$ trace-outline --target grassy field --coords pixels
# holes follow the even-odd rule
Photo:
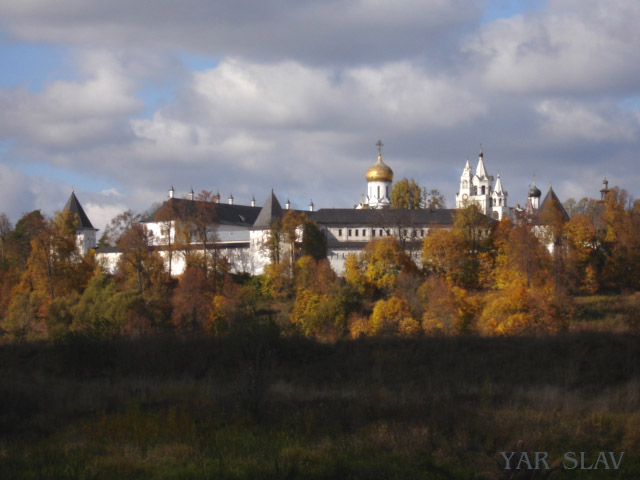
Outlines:
[[[520,439],[530,451],[548,451],[550,464],[568,451],[586,452],[593,457],[600,451],[625,452],[620,470],[557,471],[550,478],[640,478],[640,337],[627,333],[582,332],[547,338],[477,338],[372,339],[323,344],[300,338],[280,338],[272,328],[250,328],[230,337],[196,340],[157,338],[100,343],[74,338],[60,344],[3,345],[0,349],[0,476],[4,479],[114,479],[289,478],[436,479],[509,478],[496,461]]]

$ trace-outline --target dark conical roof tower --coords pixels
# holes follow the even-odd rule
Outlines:
[[[274,220],[282,218],[283,215],[283,211],[272,189],[270,194],[266,201],[253,225],[253,228],[260,229],[266,229],[270,228],[271,224]]]
[[[548,191],[539,207],[538,211],[538,215],[542,212],[552,204],[554,204],[559,210],[565,220],[569,220],[569,216],[566,211],[560,200],[556,194],[551,185]]]
[[[78,223],[77,228],[91,229],[95,230],[95,229],[86,214],[80,203],[75,195],[76,194],[72,191],[71,195],[68,200],[63,210],[65,211],[69,211],[76,214],[78,217]]]

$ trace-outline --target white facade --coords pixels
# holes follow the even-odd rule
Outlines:
[[[483,213],[497,220],[501,220],[505,216],[513,219],[513,209],[507,205],[508,197],[508,192],[503,189],[501,180],[499,174],[494,188],[493,183],[494,177],[487,174],[484,163],[483,152],[480,151],[475,174],[472,170],[468,160],[463,170],[460,180],[459,192],[456,195],[456,209],[464,208],[472,204],[476,204]]]
[[[390,206],[391,202],[390,198],[392,182],[388,181],[370,181],[368,184],[366,202],[369,208],[385,208]]]
[[[91,249],[95,249],[97,244],[96,237],[96,229],[83,229],[79,228],[76,232],[75,239],[76,237],[76,243],[78,250],[83,258]]]

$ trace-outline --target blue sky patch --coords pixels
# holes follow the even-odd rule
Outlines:
[[[483,22],[488,23],[494,20],[502,18],[509,18],[522,13],[529,13],[541,9],[546,4],[546,0],[495,0],[493,1],[487,1],[483,17]]]
[[[32,44],[15,42],[9,39],[0,30],[0,56],[3,66],[3,71],[0,77],[0,88],[14,88],[25,84],[31,93],[41,91],[44,85],[56,80],[74,80],[78,78],[73,75],[74,70],[70,65],[69,48],[44,44]]]
[[[58,182],[86,191],[98,193],[104,190],[112,188],[119,188],[112,182],[107,182],[104,178],[100,178],[97,173],[88,174],[68,169],[64,167],[41,163],[29,163],[27,164],[20,164],[16,166],[20,171],[27,175],[38,177],[45,177],[54,182]]]

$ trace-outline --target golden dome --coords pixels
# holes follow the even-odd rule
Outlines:
[[[379,152],[377,161],[374,165],[367,170],[366,175],[366,180],[369,182],[382,181],[393,182],[393,172],[391,168],[382,162],[381,158],[381,154]]]

